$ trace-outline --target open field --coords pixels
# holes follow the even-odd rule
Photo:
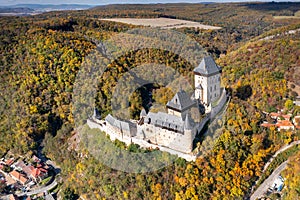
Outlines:
[[[173,19],[169,18],[106,18],[102,19],[99,20],[102,20],[111,21],[124,23],[129,24],[147,26],[154,27],[158,27],[166,29],[177,28],[187,27],[191,27],[205,29],[221,29],[221,27],[212,26],[208,25],[204,25],[197,22],[190,21],[186,20]]]
[[[300,19],[300,16],[274,16],[274,19]]]

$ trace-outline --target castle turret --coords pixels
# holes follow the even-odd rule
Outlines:
[[[186,114],[184,122],[184,138],[182,146],[183,144],[184,146],[184,150],[185,148],[184,152],[188,153],[192,151],[193,149],[193,141],[195,136],[194,133],[193,126],[191,124],[191,119],[189,118],[189,114]]]
[[[185,120],[184,123],[184,129],[187,130],[191,130],[192,128],[192,126],[190,122],[189,115],[190,114],[186,114]]]

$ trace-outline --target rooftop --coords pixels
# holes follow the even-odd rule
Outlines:
[[[196,102],[191,100],[190,96],[185,92],[185,91],[181,90],[175,94],[173,98],[169,101],[168,102],[166,106],[169,108],[174,109],[178,111],[183,111],[197,104],[196,103]]]
[[[105,121],[109,123],[110,125],[115,127],[121,130],[130,131],[130,129],[134,128],[134,124],[130,122],[123,121],[113,117],[113,116],[109,114],[109,115],[106,116]]]
[[[221,68],[217,65],[216,64],[212,57],[210,56],[206,56],[208,57],[204,57],[199,65],[199,66],[194,69],[194,72],[199,73],[202,75],[211,75],[216,73],[220,73],[221,72]]]
[[[184,129],[191,129],[190,120],[187,116],[185,120],[178,116],[172,115],[166,113],[160,112],[157,113],[149,112],[146,118],[145,119],[145,123],[151,124],[159,127],[164,128],[175,131],[181,133],[185,132],[184,131]]]
[[[286,120],[283,120],[279,121],[276,125],[280,127],[283,126],[288,126],[292,127],[293,125],[290,121]]]
[[[21,182],[19,183],[25,184],[27,181],[28,180],[25,176],[14,170],[15,171],[10,172],[9,174],[15,178]]]

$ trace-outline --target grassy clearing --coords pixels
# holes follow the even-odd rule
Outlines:
[[[105,18],[103,19],[99,19],[101,20],[119,22],[129,24],[147,26],[154,27],[158,27],[166,29],[177,28],[187,27],[191,27],[203,29],[220,29],[221,27],[212,26],[200,24],[200,23],[192,21],[175,19],[167,18]]]
[[[39,184],[40,185],[45,185],[51,180],[52,176],[50,176],[42,180]]]

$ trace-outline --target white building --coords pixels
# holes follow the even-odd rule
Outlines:
[[[216,64],[213,59],[209,56],[204,58],[203,59],[198,67],[194,69],[195,85],[195,99],[199,99],[202,104],[206,107],[210,106],[210,104],[219,99],[221,94],[221,89],[220,91],[221,83],[221,73],[222,71],[220,67],[216,65]]]

